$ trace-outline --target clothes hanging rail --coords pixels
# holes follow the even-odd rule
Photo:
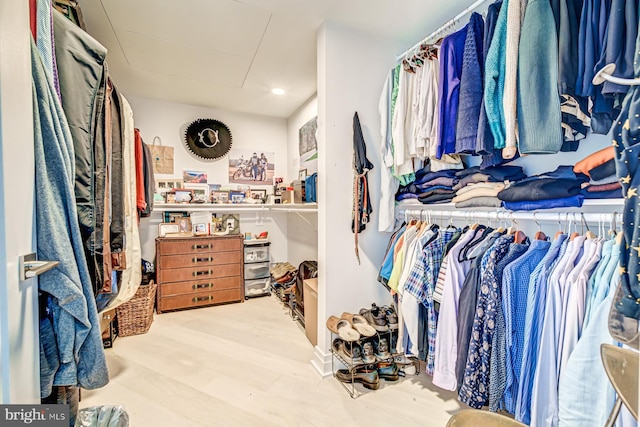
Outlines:
[[[473,11],[483,4],[490,0],[476,0],[475,2],[453,18],[448,21],[442,25],[436,30],[411,47],[401,54],[396,57],[398,61],[408,56],[417,49],[424,43],[430,41],[445,30],[456,24],[459,20],[469,13]]]
[[[611,63],[606,65],[593,77],[592,81],[594,85],[599,85],[607,81],[611,82],[616,84],[629,86],[640,85],[640,78],[628,79],[621,78],[613,76],[613,74],[616,68],[616,64]]]
[[[416,217],[422,218],[426,215],[428,217],[437,217],[447,219],[453,219],[457,218],[471,220],[528,220],[542,222],[556,222],[569,220],[578,222],[582,220],[590,223],[611,222],[615,222],[618,215],[618,212],[608,213],[552,212],[516,212],[504,210],[494,211],[453,211],[431,210],[424,209],[418,210],[407,209],[404,212],[405,219]]]

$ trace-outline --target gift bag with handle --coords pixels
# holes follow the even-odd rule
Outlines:
[[[174,170],[174,148],[163,146],[159,136],[154,137],[152,145],[149,147],[151,151],[152,157],[153,170],[155,174],[173,174]]]

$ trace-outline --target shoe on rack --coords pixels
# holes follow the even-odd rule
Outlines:
[[[380,308],[382,309],[382,310],[385,314],[388,325],[390,330],[397,330],[398,328],[398,317],[394,307],[392,306],[384,306]]]
[[[348,321],[352,326],[355,329],[364,337],[370,337],[376,335],[376,330],[368,322],[362,315],[343,312],[340,318]]]
[[[346,362],[353,364],[362,363],[362,349],[360,345],[356,342],[347,342],[339,338],[335,338],[333,342],[333,351],[341,358]]]
[[[399,369],[397,364],[393,362],[379,362],[377,365],[377,369],[380,379],[384,379],[386,381],[395,381],[399,380],[400,374]]]
[[[374,367],[366,365],[356,368],[351,371],[347,369],[338,369],[334,377],[340,381],[346,383],[353,383],[360,382],[366,389],[377,390],[379,387],[379,376],[378,372]]]
[[[353,329],[351,325],[347,320],[341,319],[335,316],[330,316],[327,320],[326,325],[329,330],[338,336],[345,341],[356,341],[360,338],[360,334],[357,330]]]
[[[375,355],[373,343],[371,341],[367,341],[363,343],[362,344],[362,358],[365,364],[366,363],[375,363],[377,359]]]
[[[375,350],[375,355],[377,359],[381,361],[390,359],[392,356],[389,350],[388,339],[385,337],[381,337],[378,341]]]
[[[389,330],[387,323],[385,314],[382,311],[378,310],[374,313],[373,310],[365,309],[364,308],[360,310],[359,314],[363,316],[371,326],[372,326],[379,332],[385,332]]]

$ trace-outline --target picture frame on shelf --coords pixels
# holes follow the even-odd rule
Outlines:
[[[300,180],[304,180],[307,176],[307,170],[306,168],[304,169],[300,169],[298,175],[298,179]]]
[[[176,203],[175,196],[175,192],[174,193],[173,191],[164,193],[165,195],[165,202],[168,204],[172,204]]]
[[[156,194],[164,194],[173,190],[177,188],[183,188],[183,180],[176,178],[174,179],[166,179],[156,180]]]
[[[239,204],[244,202],[245,200],[246,195],[244,192],[238,191],[230,191],[229,194],[229,198],[231,203],[234,204]]]
[[[267,194],[267,190],[265,189],[252,189],[250,192],[250,198],[259,203],[264,203],[266,202]]]
[[[165,215],[165,223],[177,223],[177,220],[187,216],[189,215],[185,212],[166,212]]]
[[[229,191],[222,190],[218,190],[216,191],[212,191],[210,192],[211,200],[210,198],[211,203],[218,204],[225,204],[229,203]]]
[[[193,199],[193,194],[192,190],[184,188],[178,188],[180,189],[175,189],[171,192],[176,196],[174,196],[175,200],[173,203],[183,204],[188,203],[190,203]]]
[[[192,191],[192,195],[193,197],[191,203],[206,203],[208,200],[209,185],[205,184],[191,183],[184,184],[184,188],[188,189]]]
[[[176,223],[162,223],[158,225],[158,236],[160,237],[164,237],[168,234],[173,233],[179,233],[180,231],[180,226]]]

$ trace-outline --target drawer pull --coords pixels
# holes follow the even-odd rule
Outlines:
[[[204,283],[202,284],[195,284],[191,287],[195,290],[197,289],[208,288],[213,288],[215,284],[211,283]]]
[[[196,244],[192,246],[192,249],[196,250],[199,249],[210,249],[212,248],[212,244],[211,243],[204,245],[200,245]]]
[[[212,274],[212,270],[206,270],[202,271],[195,271],[193,272],[193,276],[195,276],[210,275]]]
[[[212,262],[213,260],[213,258],[211,257],[206,257],[202,258],[194,257],[192,260],[193,263],[204,262]]]
[[[191,301],[195,303],[207,301],[211,301],[213,300],[213,296],[209,295],[210,296],[200,297],[194,297]]]

